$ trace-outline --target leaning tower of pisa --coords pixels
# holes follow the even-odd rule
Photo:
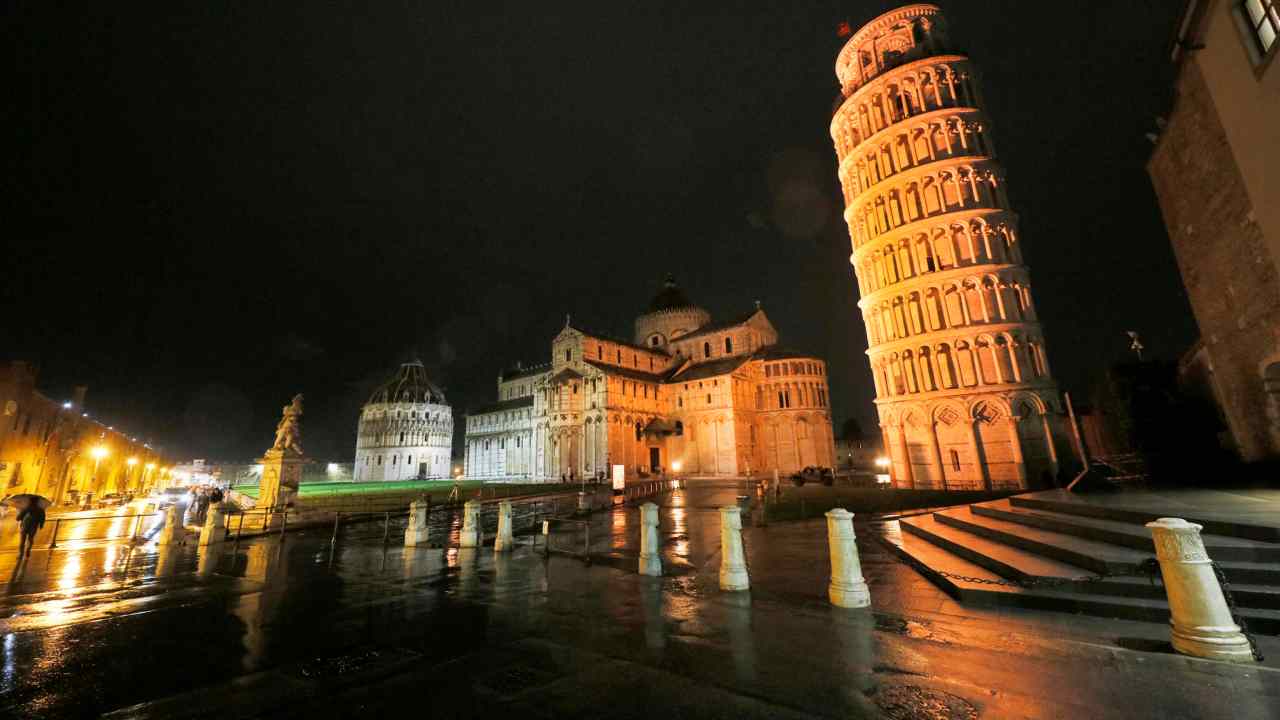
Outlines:
[[[884,14],[859,29],[842,48],[835,63],[842,94],[829,128],[835,145],[863,317],[866,327],[880,421],[896,487],[963,489],[1036,487],[1057,474],[1060,453],[1068,448],[1057,389],[1051,376],[1017,226],[970,59],[950,49],[946,20],[935,5],[914,4]]]

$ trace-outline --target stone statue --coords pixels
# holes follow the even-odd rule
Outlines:
[[[282,412],[283,416],[277,427],[275,441],[271,449],[284,451],[292,450],[301,456],[303,452],[300,442],[301,434],[299,420],[303,413],[303,394],[296,394],[292,400],[291,404],[283,408]]]

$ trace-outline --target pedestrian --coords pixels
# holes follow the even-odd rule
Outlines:
[[[24,557],[30,554],[36,533],[44,526],[46,517],[44,509],[35,502],[30,502],[16,517],[20,527],[20,537],[19,558]]]
[[[221,503],[225,497],[224,492],[220,486],[215,486],[211,494],[211,503]]]
[[[198,507],[196,524],[203,525],[206,519],[208,509],[210,502],[210,495],[207,490],[202,490],[198,497]]]

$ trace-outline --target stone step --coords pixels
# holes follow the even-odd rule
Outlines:
[[[1139,572],[1143,563],[1155,557],[1153,551],[1142,551],[1037,528],[973,513],[970,508],[955,508],[933,514],[942,523],[994,541],[1104,575],[1109,575]]]
[[[1007,579],[1021,581],[1039,580],[1057,578],[1073,578],[1090,576],[1088,569],[1055,560],[972,534],[939,521],[935,515],[923,515],[903,519],[899,521],[904,532],[919,536],[957,556]]]
[[[1132,523],[1045,511],[1024,509],[1014,505],[1007,499],[970,505],[973,513],[993,518],[1151,553],[1154,549],[1150,531],[1143,526]],[[1202,537],[1211,558],[1220,561],[1265,562],[1280,563],[1280,545],[1235,537],[1203,534]]]
[[[1008,498],[1014,507],[1038,510],[1045,510],[1056,513],[1102,519],[1142,525],[1164,516],[1149,510],[1136,509],[1023,495],[1018,495]],[[1280,543],[1280,527],[1251,524],[1228,519],[1187,516],[1178,514],[1174,516],[1199,524],[1210,534],[1264,541],[1270,543]]]
[[[1026,588],[1016,585],[999,584],[1005,577],[988,569],[989,559],[980,565],[950,550],[957,538],[953,537],[943,545],[937,543],[948,531],[960,533],[925,516],[900,520],[902,533],[888,537],[892,551],[958,601],[984,606],[1014,607],[1163,623],[1169,621],[1169,612],[1162,588],[1157,584],[1158,596],[1150,592],[1150,588],[1141,595],[1134,595],[1131,588],[1141,586],[1132,579],[1109,578],[1097,583],[1068,586],[1068,589]],[[1252,633],[1280,636],[1280,610],[1271,606],[1247,607],[1241,605],[1238,612]],[[1261,590],[1274,601],[1274,588],[1256,588],[1252,586],[1232,586],[1245,591]],[[1081,587],[1090,587],[1092,592],[1080,592]],[[1014,560],[1009,555],[1002,562]]]

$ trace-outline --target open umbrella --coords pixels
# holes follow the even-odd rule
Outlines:
[[[48,508],[53,503],[48,498],[35,494],[25,493],[11,496],[0,502],[2,504],[20,510],[25,509],[33,503],[42,509]]]

